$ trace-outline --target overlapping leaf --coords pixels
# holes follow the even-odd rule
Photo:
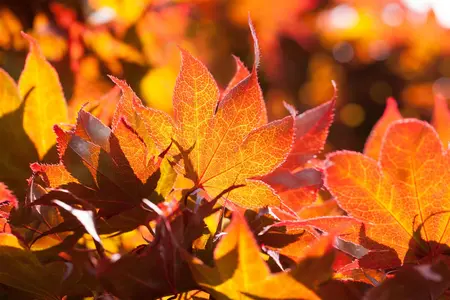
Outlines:
[[[152,205],[154,210],[159,213],[153,242],[141,246],[117,260],[102,260],[97,267],[98,277],[108,291],[121,298],[130,298],[134,299],[145,298],[155,298],[187,291],[197,287],[187,264],[180,252],[192,251],[194,240],[200,237],[205,230],[205,218],[214,212],[214,206],[219,198],[217,198],[198,207],[198,211],[194,212],[182,206],[178,206],[178,202],[167,203],[165,210],[163,205]]]
[[[140,224],[144,224],[148,214],[139,207],[142,199],[151,197],[155,201],[160,201],[164,199],[154,193],[161,175],[159,169],[161,158],[157,159],[149,154],[146,144],[134,129],[129,125],[124,116],[120,117],[116,125],[112,130],[89,113],[82,110],[79,113],[76,126],[68,132],[55,125],[55,131],[58,137],[58,149],[60,157],[60,163],[56,165],[36,164],[32,166],[34,173],[31,188],[32,194],[39,186],[49,189],[50,193],[32,200],[34,205],[49,204],[52,199],[60,199],[61,195],[78,205],[89,208],[95,208],[99,217],[111,218],[102,232],[128,231],[135,228]],[[65,196],[59,192],[50,190],[57,188],[66,188],[73,196]],[[53,232],[68,230],[72,227],[64,227],[52,228]],[[71,221],[72,226],[79,223]],[[130,222],[125,216],[134,220]]]
[[[0,71],[0,136],[1,140],[8,143],[8,147],[0,147],[0,181],[4,182],[15,192],[19,199],[22,199],[25,193],[26,179],[30,175],[29,164],[35,161],[43,159],[45,155],[49,155],[49,151],[54,145],[56,141],[52,128],[55,123],[68,122],[67,107],[57,73],[44,57],[36,41],[30,36],[22,34],[30,43],[30,50],[17,88],[15,83],[4,71]]]
[[[115,127],[118,123],[121,116],[125,116],[128,122],[144,140],[148,148],[150,153],[155,154],[164,151],[172,142],[175,128],[172,120],[169,115],[164,112],[150,108],[144,106],[141,101],[130,87],[123,81],[111,76],[111,80],[121,89],[122,94],[112,120],[112,127]]]
[[[129,122],[138,133],[147,132],[144,139],[148,146],[152,143],[157,150],[166,147],[173,139],[180,149],[185,175],[195,182],[196,187],[203,188],[212,199],[230,186],[244,184],[245,186],[228,194],[226,198],[236,205],[252,208],[279,204],[279,198],[266,183],[251,178],[270,173],[285,160],[292,144],[293,132],[293,118],[289,117],[267,124],[266,109],[257,78],[256,69],[259,62],[259,51],[256,36],[254,36],[256,62],[250,75],[239,61],[238,70],[225,94],[220,96],[217,84],[205,66],[186,51],[181,49],[182,64],[174,92],[174,122],[163,112],[143,107],[141,102],[125,82],[111,78],[122,89],[123,95],[116,112],[126,115]],[[113,117],[113,128],[117,122],[117,117]],[[246,76],[244,80],[238,81]]]
[[[378,160],[380,153],[382,141],[385,133],[390,124],[397,120],[403,119],[398,109],[396,101],[392,98],[388,98],[387,101],[385,110],[382,116],[375,125],[371,133],[366,142],[364,149],[364,154],[374,159]]]
[[[327,216],[321,215],[317,216],[305,215],[305,219],[300,219],[276,222],[263,228],[263,230],[259,233],[260,237],[259,239],[266,247],[294,260],[298,259],[299,255],[304,251],[311,246],[312,242],[316,240],[322,232],[338,232],[340,237],[346,239],[348,235],[353,236],[358,232],[361,227],[361,222],[353,218],[346,216]],[[278,229],[284,228],[283,231]]]
[[[362,228],[346,238],[362,245],[369,250],[369,254],[361,259],[360,265],[377,268],[391,268],[406,263],[417,263],[423,259],[437,257],[448,249],[449,236],[448,221],[450,192],[447,184],[450,178],[448,153],[445,151],[436,131],[428,124],[418,120],[407,119],[396,121],[389,126],[384,136],[380,151],[379,161],[358,153],[345,151],[334,153],[328,156],[328,167],[326,171],[326,186],[336,198],[340,206],[355,218],[364,222]]]
[[[268,267],[260,255],[260,250],[253,237],[245,221],[235,213],[225,235],[214,250],[214,267],[208,266],[198,259],[191,257],[189,263],[192,273],[198,284],[209,292],[217,299],[252,299],[256,298],[273,299],[319,299],[314,290],[322,281],[327,279],[333,259],[333,255],[330,245],[333,239],[329,236],[323,238],[302,254],[304,255],[297,265],[287,272],[271,273]]]
[[[317,198],[318,191],[322,185],[322,176],[321,171],[307,164],[312,159],[323,149],[334,115],[334,109],[336,98],[336,90],[332,100],[320,106],[305,112],[296,116],[295,121],[295,140],[291,151],[286,161],[272,173],[261,178],[266,182],[272,186],[280,196],[283,202],[283,211],[293,215],[292,218],[298,218],[299,213],[302,208],[313,203]],[[286,217],[286,215],[281,214],[280,217]]]
[[[364,147],[364,154],[377,160],[379,159],[381,148],[385,134],[389,126],[394,122],[403,118],[398,109],[396,101],[392,98],[388,98],[387,101],[385,111],[383,115],[375,125]],[[441,96],[436,96],[432,119],[431,123],[437,132],[445,148],[448,148],[450,132],[450,128],[448,125],[450,121],[450,112],[448,108],[447,101]]]

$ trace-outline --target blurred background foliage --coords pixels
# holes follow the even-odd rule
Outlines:
[[[106,75],[111,74],[126,79],[139,96],[150,106],[171,112],[172,93],[180,63],[178,46],[188,49],[207,65],[222,87],[226,86],[235,69],[232,53],[241,58],[248,67],[252,65],[253,53],[246,16],[250,12],[259,37],[262,59],[259,76],[268,106],[269,118],[274,119],[287,114],[282,101],[294,104],[300,112],[329,100],[333,93],[332,80],[336,80],[339,95],[335,122],[330,135],[328,149],[348,149],[361,150],[370,130],[383,111],[387,96],[393,96],[398,100],[403,116],[429,119],[436,93],[450,98],[450,1],[443,0],[190,0],[4,0],[0,4],[0,66],[17,79],[23,67],[28,45],[19,33],[24,30],[38,40],[45,55],[57,69],[73,116],[85,102],[98,103],[105,94],[120,95]]]

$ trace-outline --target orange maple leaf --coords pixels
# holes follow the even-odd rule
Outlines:
[[[155,188],[159,176],[156,172],[159,167],[159,162],[155,161],[149,155],[146,144],[136,131],[128,124],[125,117],[120,118],[112,130],[88,112],[80,110],[75,127],[68,132],[55,125],[54,129],[57,136],[60,163],[55,165],[33,164],[34,178],[33,183],[39,177],[44,183],[44,188],[58,188],[68,186],[73,193],[96,207],[99,211],[99,215],[109,216],[134,207],[140,204],[142,198],[149,198]]]
[[[351,215],[365,224],[345,239],[358,243],[368,249],[369,253],[359,261],[361,266],[376,268],[393,268],[405,263],[414,263],[441,255],[448,247],[450,232],[448,226],[450,218],[449,158],[435,129],[427,123],[414,119],[397,120],[389,125],[383,138],[378,161],[356,152],[342,151],[330,154],[327,158],[328,166],[325,171],[325,185],[334,196],[340,206]]]
[[[282,211],[277,215],[281,218],[298,218],[301,210],[306,206],[311,205],[317,198],[318,192],[322,185],[322,173],[320,169],[309,163],[319,153],[323,150],[334,115],[334,108],[337,95],[335,87],[335,93],[332,100],[317,107],[306,111],[300,114],[295,117],[295,139],[291,150],[285,162],[273,172],[267,175],[262,177],[262,180],[272,186],[280,196],[282,200]]]
[[[238,83],[235,83],[247,74],[244,66],[238,62],[238,70],[226,93],[221,97],[216,82],[205,66],[186,51],[181,49],[182,63],[180,72],[175,86],[173,102],[174,112],[174,121],[167,120],[167,115],[159,111],[143,107],[141,102],[131,89],[122,81],[112,78],[122,89],[123,95],[117,110],[126,115],[129,122],[138,133],[145,131],[157,148],[167,144],[173,138],[180,149],[183,160],[185,176],[194,181],[196,187],[204,189],[212,199],[224,190],[235,185],[246,185],[227,194],[225,198],[234,204],[247,208],[254,208],[280,204],[280,198],[267,184],[254,178],[268,174],[284,162],[290,151],[294,134],[293,125],[294,121],[292,115],[267,124],[266,109],[257,77],[257,67],[259,63],[259,50],[255,32],[250,22],[250,27],[254,38],[255,62],[251,73]],[[116,119],[113,117],[113,128]]]
[[[271,205],[279,205],[280,199],[269,186],[263,182],[252,178],[270,173],[284,161],[290,151],[293,137],[293,117],[290,116],[267,124],[266,109],[258,82],[256,71],[259,61],[259,49],[253,27],[250,23],[255,45],[255,62],[251,74],[232,88],[219,102],[219,90],[214,79],[203,64],[194,58],[186,51],[182,50],[182,67],[175,87],[174,98],[174,112],[177,129],[175,139],[185,153],[185,166],[186,176],[193,180],[197,187],[201,187],[208,193],[210,197],[214,197],[230,186],[244,184],[245,186],[228,193],[225,198],[236,205],[248,208],[254,208]]]
[[[398,109],[398,106],[394,98],[391,97],[387,99],[386,107],[382,117],[378,121],[375,125],[364,147],[364,154],[375,159],[379,158],[381,147],[385,133],[389,126],[395,121],[403,118]],[[445,99],[441,96],[436,96],[433,114],[431,123],[436,130],[445,148],[447,148],[450,141],[450,113]]]
[[[385,110],[382,116],[375,125],[372,130],[366,142],[364,149],[364,154],[375,159],[379,158],[382,140],[387,129],[392,122],[403,118],[398,110],[398,106],[394,98],[390,97],[387,101]]]

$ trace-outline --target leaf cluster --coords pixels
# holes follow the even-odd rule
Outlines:
[[[73,125],[69,120],[65,98],[56,72],[43,56],[38,44],[32,37],[23,34],[30,44],[30,51],[18,85],[4,71],[0,71],[0,139],[8,142],[0,148],[0,189],[0,291],[5,297],[19,299],[52,299],[94,297],[101,299],[176,299],[434,299],[446,295],[450,282],[448,264],[450,207],[449,134],[450,114],[444,100],[438,97],[432,125],[416,119],[403,119],[392,98],[368,140],[363,154],[349,151],[337,151],[320,160],[317,156],[323,149],[334,115],[336,95],[327,103],[300,114],[287,104],[288,117],[269,122],[257,75],[260,54],[255,31],[249,21],[254,42],[255,62],[250,72],[236,57],[236,73],[227,87],[221,90],[206,67],[186,50],[180,49],[182,61],[174,92],[174,116],[145,106],[125,81],[110,76],[122,94],[110,116],[99,115],[103,110],[89,110],[83,105]],[[108,106],[108,100],[98,105]]]

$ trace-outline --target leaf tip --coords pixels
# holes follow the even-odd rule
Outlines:
[[[107,75],[110,80],[120,88],[122,89],[122,88],[125,83],[125,81],[118,78],[118,77],[111,75],[107,74],[109,75]]]
[[[283,101],[283,104],[286,109],[287,109],[291,116],[295,117],[298,113],[298,112],[294,106],[290,104],[285,101]]]
[[[333,95],[331,101],[333,104],[334,107],[334,103],[337,101],[338,93],[338,89],[337,84],[335,80],[331,80],[331,82],[333,89]]]
[[[252,37],[254,46],[254,55],[255,57],[253,69],[252,73],[256,73],[256,69],[259,67],[260,61],[260,51],[259,44],[255,28],[252,21],[250,14],[250,12],[248,12],[248,23]]]
[[[42,165],[37,162],[30,163],[30,169],[31,169],[33,173],[37,173],[42,171]]]
[[[41,55],[40,48],[36,39],[30,35],[22,31],[21,32],[22,37],[26,39],[28,42],[30,46],[30,52],[36,52],[40,55]]]

